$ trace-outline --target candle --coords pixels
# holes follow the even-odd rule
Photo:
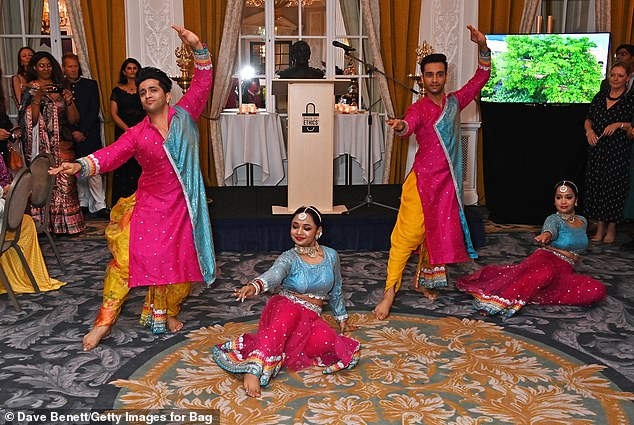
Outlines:
[[[553,29],[553,16],[551,15],[549,15],[547,21],[547,33],[550,34],[552,33]]]
[[[536,33],[540,33],[542,32],[542,28],[543,16],[541,16],[541,15],[537,17],[536,29]]]

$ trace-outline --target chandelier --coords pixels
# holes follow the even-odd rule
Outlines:
[[[300,4],[300,0],[274,0],[275,7],[296,7]],[[246,0],[246,7],[252,7],[259,8],[264,6],[266,0]],[[302,7],[309,7],[315,4],[319,4],[321,0],[301,0],[301,2]]]

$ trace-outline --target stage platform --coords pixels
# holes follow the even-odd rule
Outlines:
[[[292,245],[289,235],[290,227],[290,215],[272,215],[272,205],[286,205],[287,186],[273,187],[263,186],[233,187],[207,187],[207,194],[213,201],[209,206],[215,250],[219,252],[267,252],[284,251]],[[361,207],[349,214],[337,215],[324,215],[323,220],[324,231],[320,242],[339,251],[347,250],[364,251],[387,251],[390,246],[390,237],[397,215],[396,211],[373,205]],[[367,193],[367,185],[354,185],[352,186],[334,186],[333,204],[338,205],[343,204],[350,209],[364,201]],[[373,201],[399,208],[401,185],[372,185]],[[473,243],[477,247],[484,246],[484,227],[482,217],[475,209],[467,208],[465,213],[472,236]]]

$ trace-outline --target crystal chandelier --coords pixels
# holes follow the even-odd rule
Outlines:
[[[296,7],[300,4],[300,0],[274,0],[275,7]],[[266,0],[246,0],[246,7],[253,7],[257,8],[264,7]],[[301,2],[302,7],[309,7],[315,4],[320,3],[320,0],[301,0]]]

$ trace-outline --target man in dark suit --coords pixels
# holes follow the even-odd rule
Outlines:
[[[103,147],[101,137],[99,116],[100,110],[100,104],[98,87],[95,80],[81,77],[81,71],[78,56],[72,53],[68,53],[63,56],[62,65],[63,71],[72,91],[80,116],[80,120],[72,129],[72,135],[76,157],[84,157]],[[109,219],[109,211],[106,207],[105,198],[105,188],[101,174],[78,179],[77,184],[80,203],[83,210],[102,218]]]

